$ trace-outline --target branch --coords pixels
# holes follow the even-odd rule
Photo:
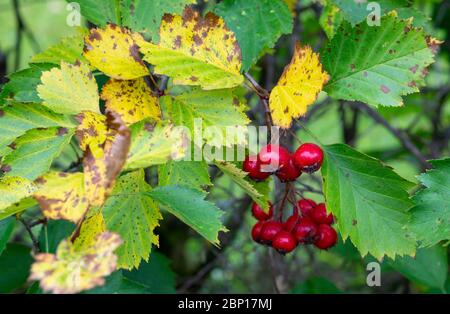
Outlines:
[[[430,169],[431,167],[426,158],[412,141],[408,135],[400,130],[394,127],[383,117],[375,110],[364,103],[356,102],[354,106],[364,112],[376,122],[382,125],[389,131],[397,138],[398,138],[401,143],[405,149],[409,151],[417,160],[424,169]]]
[[[17,216],[17,220],[19,220],[25,228],[31,239],[33,246],[33,253],[36,253],[40,251],[40,247],[38,239],[35,236],[32,231],[32,226],[27,223],[24,219],[19,216]]]

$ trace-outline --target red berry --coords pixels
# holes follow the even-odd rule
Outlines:
[[[299,218],[298,213],[297,215],[293,214],[295,215],[290,216],[286,221],[283,226],[285,231],[291,232],[294,230],[298,222]]]
[[[312,220],[316,223],[319,224],[326,224],[331,225],[333,222],[334,218],[332,214],[333,213],[327,214],[327,212],[326,207],[324,203],[320,203],[315,207],[312,210],[309,215]]]
[[[255,218],[260,221],[264,221],[267,220],[271,218],[273,214],[273,207],[271,203],[269,201],[269,213],[266,213],[255,201],[252,205],[252,214],[254,217]]]
[[[258,243],[261,243],[260,234],[261,236],[261,231],[265,223],[266,222],[260,221],[254,225],[251,232],[253,240]]]
[[[243,163],[243,170],[248,173],[249,177],[254,180],[257,181],[261,181],[267,179],[271,174],[272,173],[266,172],[262,172],[261,169],[261,165],[256,156],[248,156]]]
[[[295,166],[292,158],[290,158],[288,163],[283,167],[276,173],[277,177],[283,182],[287,182],[294,181],[301,175],[301,171]]]
[[[272,247],[277,250],[280,254],[285,254],[291,252],[296,248],[297,244],[297,242],[295,238],[290,232],[284,231],[280,231],[274,238],[272,243]]]
[[[317,171],[321,167],[323,160],[324,156],[323,152],[321,148],[315,144],[309,143],[305,143],[298,148],[294,155],[294,162],[297,167],[303,172],[311,173]]]
[[[283,225],[281,222],[271,221],[267,221],[262,228],[261,232],[260,237],[261,242],[265,244],[270,245],[277,234],[283,229]]]
[[[313,208],[317,206],[316,202],[310,199],[300,199],[297,204],[304,216],[308,216],[312,210]]]
[[[323,224],[318,227],[318,235],[317,239],[314,244],[320,249],[328,249],[332,247],[336,244],[337,240],[337,234],[335,230],[330,226],[325,224]]]
[[[313,221],[306,217],[303,217],[299,222],[296,227],[294,231],[294,234],[298,242],[306,244],[310,244],[314,242],[316,240],[318,229],[318,227]]]
[[[274,173],[289,164],[290,158],[290,153],[285,148],[275,145],[270,144],[261,149],[258,155],[258,158],[261,164],[261,170]]]

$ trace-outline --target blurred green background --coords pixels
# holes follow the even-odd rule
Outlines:
[[[366,264],[374,260],[370,257],[362,258],[350,242],[344,243],[340,240],[338,245],[329,251],[321,251],[308,247],[298,249],[292,254],[284,257],[251,241],[250,230],[255,222],[249,211],[250,204],[241,190],[225,177],[217,177],[209,198],[226,212],[225,224],[231,231],[222,237],[222,249],[215,248],[179,221],[167,216],[158,231],[160,235],[160,249],[151,260],[162,265],[166,276],[158,277],[162,271],[150,263],[144,266],[155,292],[248,293],[274,293],[274,283],[281,292],[302,293],[450,293],[450,281],[448,277],[448,248],[438,247],[418,251],[416,258],[399,258],[395,262],[387,259],[382,262],[382,287],[370,287],[366,286]],[[450,54],[448,40],[450,29],[450,1],[434,1],[416,0],[414,6],[432,19],[427,24],[428,31],[442,40],[446,40],[427,78],[427,87],[419,94],[411,95],[405,98],[405,108],[382,108],[378,111],[392,125],[408,134],[430,159],[449,156],[448,140],[443,146],[433,142],[438,131],[441,136],[450,136],[450,100],[448,93],[450,82]],[[400,175],[413,182],[417,182],[416,175],[421,172],[420,166],[387,129],[348,105],[327,99],[326,95],[322,95],[311,110],[315,113],[306,123],[316,136],[325,144],[345,142],[370,155],[379,158],[395,169]],[[18,0],[20,14],[27,31],[20,33],[21,39],[19,48],[17,44],[17,17],[12,0],[0,0],[0,56],[6,66],[6,74],[26,68],[31,56],[57,42],[62,38],[76,33],[77,29],[67,25],[67,2],[62,0]],[[0,228],[11,228],[14,240],[0,257],[0,268],[5,276],[0,277],[0,292],[22,292],[36,288],[25,285],[26,277],[19,270],[28,268],[31,262],[28,248],[29,242],[21,225],[10,219],[0,222]],[[310,44],[317,51],[323,46],[326,38],[318,22],[321,13],[319,4],[309,0],[301,2],[295,28],[301,43]],[[253,71],[254,76],[264,81],[264,69],[267,64],[272,64],[277,78],[289,60],[292,49],[292,38],[283,36],[275,49],[268,54]],[[69,232],[72,226],[62,222],[55,222],[49,225],[55,238],[47,241],[50,246]],[[249,95],[250,115],[257,120],[263,119],[256,110],[258,99]],[[63,165],[69,164],[74,155],[69,151],[58,161]],[[323,196],[305,191],[299,186],[304,195],[318,201],[323,201]],[[306,182],[320,190],[320,177],[316,176]],[[306,133],[298,131],[298,136],[303,140],[312,140]],[[266,82],[266,88],[272,88],[277,79]],[[110,278],[107,284],[114,284],[114,278]],[[213,5],[210,0],[203,8]],[[295,143],[285,143],[292,148]],[[25,214],[33,217],[32,211]],[[106,292],[100,288],[96,292]],[[41,233],[49,232],[46,228]]]

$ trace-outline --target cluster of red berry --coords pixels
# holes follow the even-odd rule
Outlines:
[[[294,205],[293,213],[285,222],[281,222],[281,216],[273,220],[273,207],[271,203],[269,213],[265,213],[257,203],[252,204],[252,214],[258,221],[252,229],[252,238],[258,243],[271,246],[279,252],[283,254],[291,252],[300,244],[313,244],[320,249],[328,249],[335,245],[337,240],[337,233],[331,226],[334,221],[333,214],[327,214],[325,204],[316,204],[312,199],[302,199]],[[266,180],[270,175],[274,174],[283,182],[295,181],[303,172],[312,173],[320,169],[322,165],[324,154],[320,147],[312,143],[305,143],[298,148],[293,155],[286,148],[270,144],[264,147],[257,156],[248,156],[243,164],[243,170],[247,172],[250,178],[256,181]]]
[[[261,207],[257,204],[253,202],[252,209],[252,214],[258,221],[254,226],[252,230],[252,237],[255,242],[270,246],[277,250],[279,253],[284,254],[291,252],[296,248],[298,244],[313,244],[320,249],[328,249],[335,245],[337,241],[337,234],[332,225],[334,221],[333,214],[327,214],[325,203],[316,204],[313,200],[307,199],[300,199],[294,209],[293,214],[284,222],[272,220],[273,214],[273,207],[271,203],[269,213],[265,213]],[[301,214],[299,213],[299,207]]]
[[[270,144],[261,149],[261,150],[257,156],[248,156],[243,163],[243,170],[248,172],[249,177],[256,181],[261,181],[267,179],[270,175],[274,174],[283,182],[295,181],[303,172],[311,173],[317,171],[321,167],[323,160],[323,150],[318,146],[311,143],[306,143],[301,145],[294,154],[290,154],[288,150],[277,145]]]

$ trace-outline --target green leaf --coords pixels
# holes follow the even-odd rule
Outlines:
[[[434,62],[432,49],[429,48],[423,30],[413,28],[408,21],[400,20],[391,14],[381,19],[382,27],[370,26],[363,22],[352,29],[350,23],[344,22],[323,52],[322,63],[332,78],[325,89],[332,98],[354,101],[361,101],[371,105],[398,106],[403,105],[402,96],[419,91],[418,86],[423,85],[427,67]]]
[[[284,1],[280,0],[225,0],[216,6],[215,13],[222,17],[225,21],[228,27],[235,33],[242,51],[242,56],[243,62],[242,71],[247,71],[268,48],[273,48],[277,41],[281,35],[291,33],[293,28],[293,20],[292,15]]]
[[[325,278],[319,277],[310,278],[304,282],[298,284],[292,289],[291,293],[294,294],[339,294],[341,293],[340,289],[336,287],[334,283]]]
[[[160,165],[158,168],[158,182],[160,186],[177,185],[181,185],[191,187],[200,190],[212,185],[208,171],[208,164],[203,161],[170,161],[165,164]]]
[[[417,192],[413,198],[415,205],[411,211],[412,217],[409,228],[416,236],[422,247],[427,247],[432,246],[442,241],[450,240],[450,158],[445,159],[430,161],[434,168],[422,174],[418,177],[420,181],[425,188]]]
[[[23,135],[28,131],[32,129],[54,127],[59,126],[69,128],[75,127],[76,125],[75,120],[69,117],[58,114],[52,112],[43,106],[36,104],[16,104],[14,105],[5,107],[0,110],[0,156],[2,156],[6,147],[14,141],[18,137]]]
[[[32,262],[31,249],[25,246],[16,244],[9,244],[4,252],[0,257],[0,267],[1,271],[0,282],[0,293],[11,293],[21,288],[26,282],[29,274],[29,270]]]
[[[0,105],[12,101],[27,103],[37,103],[41,102],[41,100],[37,93],[36,88],[40,81],[41,76],[43,72],[49,70],[55,66],[51,64],[40,64],[38,65],[31,65],[31,67],[14,73],[9,76],[9,82],[3,86],[3,88],[0,94]]]
[[[141,263],[139,269],[131,271],[123,271],[123,276],[130,281],[146,287],[146,290],[151,293],[165,294],[174,293],[176,292],[175,287],[175,275],[170,266],[171,261],[165,256],[157,252],[152,252],[148,263]]]
[[[39,235],[39,242],[41,251],[46,253],[50,253],[54,254],[60,242],[65,239],[70,237],[73,232],[76,228],[75,224],[69,221],[65,220],[48,220],[47,224],[43,226]]]
[[[2,220],[11,216],[22,212],[28,209],[37,205],[37,201],[33,198],[29,197],[28,198],[24,198],[20,200],[16,203],[11,205],[10,206],[3,209],[0,209],[0,220]],[[0,183],[0,191],[1,189],[1,181]],[[2,198],[0,196],[0,204]]]
[[[248,180],[247,173],[238,168],[234,163],[222,162],[215,162],[214,164],[226,175],[230,177],[233,181],[235,183],[239,186],[258,204],[265,210],[269,211],[269,180],[262,182],[258,183]]]
[[[395,261],[389,261],[389,264],[396,270],[410,280],[429,287],[432,288],[438,288],[444,291],[445,282],[447,278],[448,268],[447,249],[440,246],[435,246],[430,248],[422,249],[417,250],[416,256],[413,258],[408,256],[395,259]]]
[[[148,261],[152,245],[159,245],[158,237],[154,232],[162,217],[158,207],[150,197],[144,193],[151,190],[151,186],[145,182],[145,177],[143,169],[129,173],[120,177],[117,182],[111,195],[106,202],[103,208],[104,219],[106,224],[107,230],[118,233],[124,242],[117,250],[118,260],[118,267],[128,269],[138,268],[142,260]]]
[[[213,204],[205,200],[205,194],[195,189],[174,185],[155,188],[146,194],[162,205],[172,214],[188,225],[213,244],[219,245],[218,235],[220,231],[228,231],[222,224],[221,219],[223,212]]]
[[[143,32],[149,35],[153,42],[157,42],[159,37],[159,29],[163,15],[165,14],[181,14],[186,6],[187,5],[196,3],[196,0],[154,0],[150,1],[146,0],[122,0],[121,4],[122,12],[122,24],[137,32]]]
[[[160,28],[160,40],[158,44],[137,40],[141,52],[144,56],[143,60],[154,66],[154,73],[170,76],[174,85],[200,86],[206,90],[210,90],[237,87],[243,83],[244,78],[241,74],[242,56],[235,34],[227,28],[223,19],[212,13],[207,13],[204,17],[198,12],[189,7],[180,15],[165,15]]]
[[[66,37],[61,39],[60,42],[50,47],[44,51],[34,56],[31,61],[33,63],[47,63],[54,64],[59,66],[63,60],[68,63],[74,63],[78,60],[87,63],[87,62],[83,55],[84,41],[84,37],[87,32],[85,29],[81,29],[77,34],[71,37]]]
[[[244,127],[249,124],[249,120],[243,111],[245,107],[241,104],[240,99],[235,95],[236,90],[232,89],[206,91],[196,88],[180,94],[176,96],[166,96],[160,99],[161,105],[165,114],[176,126],[186,126],[193,134],[203,127],[204,131],[207,127],[214,128],[214,132],[203,132],[203,136],[206,143],[213,146],[218,145],[222,146],[225,143],[227,127],[231,130],[236,130],[241,136],[244,132],[234,128],[240,126]],[[242,136],[242,138],[238,138],[236,144],[244,143],[246,136]]]
[[[325,6],[320,17],[319,22],[326,34],[329,39],[333,38],[335,34],[337,29],[340,25],[342,23],[343,19],[342,13],[339,8],[334,5],[330,4],[329,4]]]
[[[406,19],[412,17],[414,18],[414,25],[418,27],[425,25],[428,19],[424,14],[409,6],[408,0],[379,0],[375,3],[380,4],[381,16],[395,9],[400,17]],[[363,1],[332,0],[331,0],[342,12],[342,16],[353,25],[366,21],[368,16],[371,14],[372,10],[367,9],[369,2]]]
[[[49,170],[54,159],[61,154],[64,147],[69,144],[74,133],[74,129],[60,128],[53,128],[44,129],[34,129],[29,131],[24,135],[20,137],[13,143],[14,147],[13,151],[9,154],[5,156],[2,162],[2,169],[7,177],[21,177],[30,180],[34,180]]]
[[[336,217],[339,230],[344,240],[349,237],[363,257],[368,253],[380,260],[385,255],[394,259],[396,255],[413,255],[415,251],[415,240],[408,236],[405,226],[410,218],[408,211],[412,206],[407,190],[412,187],[411,183],[398,176],[392,169],[384,165],[378,160],[356,151],[348,146],[341,144],[324,146],[325,158],[322,170],[324,185],[324,191],[327,207]]]
[[[0,220],[0,256],[1,256],[14,230],[16,220],[11,217],[3,220]]]
[[[99,113],[99,99],[98,86],[88,66],[84,63],[76,62],[74,65],[61,61],[61,69],[57,68],[42,73],[41,79],[41,83],[37,88],[39,96],[43,101],[43,105],[58,113],[67,114],[77,114],[83,111],[89,111]]]
[[[130,127],[131,133],[131,144],[129,154],[124,169],[132,169],[145,168],[154,165],[164,164],[171,159],[176,159],[184,157],[185,149],[183,139],[183,133],[177,131],[170,125],[157,124],[155,125],[147,121],[142,121],[135,124]]]
[[[3,215],[4,212],[11,211],[6,209],[25,198],[29,196],[33,193],[35,189],[35,185],[27,179],[16,177],[2,177],[0,180],[0,215]]]
[[[75,1],[80,5],[81,10],[81,14],[89,21],[96,25],[100,26],[104,26],[108,23],[112,23],[120,25],[120,1],[116,0],[104,0],[100,1],[96,0],[79,0]],[[69,2],[73,1],[67,0]]]

